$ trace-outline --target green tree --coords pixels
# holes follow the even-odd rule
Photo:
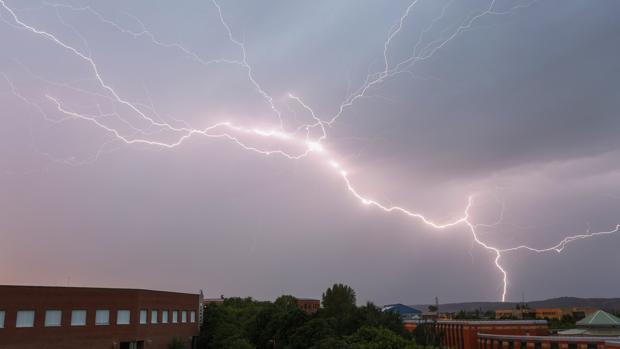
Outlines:
[[[435,347],[439,347],[443,338],[444,334],[443,332],[438,332],[429,325],[425,324],[419,324],[416,328],[414,332],[415,342],[419,345],[426,347],[428,346]]]
[[[491,310],[489,310],[484,313],[484,318],[487,319],[496,319],[496,315],[495,311]]]
[[[254,349],[255,347],[250,341],[244,338],[237,338],[226,345],[223,349]]]
[[[308,321],[293,332],[290,338],[289,343],[290,347],[298,349],[315,348],[318,343],[322,343],[326,346],[326,340],[337,337],[335,319],[333,318],[327,318],[315,317]]]
[[[307,314],[300,310],[297,304],[297,299],[289,295],[285,295],[278,298],[274,303],[263,308],[256,317],[255,326],[256,331],[252,337],[258,349],[277,348],[285,348],[288,344],[292,335],[307,322],[308,318]]]
[[[404,328],[399,314],[394,312],[385,312],[369,301],[365,306],[360,307],[357,309],[358,327],[365,326],[380,327],[385,328],[393,332],[406,337],[410,335]]]
[[[576,323],[576,320],[570,315],[564,315],[560,320],[554,319],[545,319],[548,321],[549,327],[549,328],[554,329],[567,329],[575,327]]]
[[[347,340],[351,347],[357,349],[405,349],[416,348],[414,343],[406,339],[387,329],[380,327],[376,327],[364,326],[359,329],[351,336]]]
[[[349,312],[356,307],[356,295],[354,290],[349,286],[342,284],[335,284],[330,288],[328,288],[322,296],[323,307],[326,313],[331,316],[333,315]]]
[[[324,307],[310,316],[299,309],[296,297],[288,295],[281,296],[273,302],[258,302],[249,298],[228,298],[221,304],[214,304],[207,306],[198,343],[198,349],[335,349],[408,349],[415,348],[412,334],[404,330],[400,317],[397,313],[385,312],[370,302],[357,308],[354,290],[345,285],[335,284],[323,294]],[[424,344],[438,343],[438,335],[427,334]]]
[[[275,300],[274,305],[279,308],[282,309],[293,310],[298,308],[297,298],[291,295],[282,295]]]
[[[246,340],[251,344],[251,334],[256,332],[255,327],[257,314],[265,307],[271,303],[257,302],[249,298],[230,298],[225,300],[223,304],[210,304],[205,312],[203,326],[202,324],[198,342],[198,347],[202,349],[219,348],[232,348],[242,345],[242,340]]]
[[[168,349],[184,349],[186,348],[185,345],[180,338],[176,337],[174,337],[170,343],[167,345]]]
[[[345,340],[341,338],[335,337],[330,337],[320,341],[312,346],[311,349],[336,349],[334,348],[341,349],[355,349],[355,347],[350,344]]]

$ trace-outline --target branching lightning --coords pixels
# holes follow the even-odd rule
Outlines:
[[[390,48],[395,38],[401,33],[414,9],[420,0],[413,0],[389,32],[383,46],[383,67],[381,71],[367,75],[363,84],[347,97],[339,106],[335,114],[324,118],[319,117],[312,107],[300,97],[291,93],[286,96],[290,102],[300,107],[313,120],[289,131],[285,130],[283,114],[278,108],[273,98],[259,83],[248,60],[245,44],[235,38],[220,6],[216,0],[211,0],[221,24],[225,30],[228,41],[238,48],[241,55],[240,59],[224,59],[206,60],[181,44],[161,41],[136,17],[126,14],[141,26],[139,31],[129,30],[103,16],[91,7],[75,7],[63,4],[44,4],[57,10],[82,11],[120,32],[138,39],[145,39],[161,48],[177,50],[202,65],[223,64],[235,65],[243,69],[250,84],[277,118],[277,126],[268,129],[242,126],[226,120],[201,128],[191,127],[185,123],[177,126],[150,115],[154,110],[138,103],[134,103],[123,97],[107,82],[90,52],[86,53],[69,44],[54,34],[24,22],[14,9],[8,6],[5,0],[0,0],[0,18],[8,24],[53,43],[82,61],[89,66],[96,81],[104,93],[100,95],[129,109],[132,118],[136,118],[149,127],[140,127],[119,114],[89,114],[73,110],[65,105],[61,99],[48,93],[43,97],[62,118],[53,120],[45,114],[41,105],[27,98],[18,91],[4,72],[0,74],[8,82],[15,97],[34,108],[48,121],[57,123],[74,121],[88,123],[108,134],[114,140],[129,145],[136,144],[171,149],[179,146],[191,137],[204,137],[229,140],[245,150],[264,155],[277,155],[294,161],[311,156],[317,158],[342,179],[345,188],[351,196],[363,204],[390,213],[396,213],[415,220],[433,229],[442,230],[461,226],[470,233],[474,242],[494,256],[494,264],[502,278],[501,300],[505,302],[508,285],[508,275],[500,260],[504,254],[523,250],[536,253],[556,252],[561,253],[568,244],[580,240],[614,234],[620,232],[620,224],[607,231],[595,232],[588,231],[584,234],[568,236],[553,246],[544,248],[536,248],[525,245],[506,248],[493,246],[479,238],[477,227],[486,225],[474,223],[470,214],[474,204],[475,195],[468,196],[462,215],[446,222],[438,222],[424,215],[401,206],[387,205],[371,198],[357,189],[343,165],[338,160],[338,156],[327,149],[323,142],[328,139],[327,128],[335,123],[347,109],[366,96],[374,88],[397,75],[410,73],[416,63],[430,58],[486,15],[504,15],[532,4],[518,5],[508,10],[495,10],[496,1],[492,0],[485,9],[471,15],[467,20],[453,28],[445,37],[424,43],[425,35],[443,18],[452,1],[448,1],[441,9],[440,13],[420,35],[411,50],[412,54],[396,63],[390,61]],[[132,132],[124,132],[106,122],[106,117],[114,116],[130,128]],[[279,142],[283,147],[269,148],[255,145],[263,139]],[[3,13],[9,15],[10,22],[2,17]]]

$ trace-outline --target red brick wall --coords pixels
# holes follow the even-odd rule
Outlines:
[[[0,349],[43,348],[103,348],[118,348],[120,342],[145,340],[145,348],[154,349],[165,348],[174,336],[187,340],[198,334],[199,295],[142,290],[90,288],[10,286],[0,286],[0,310],[5,310],[5,321],[4,328],[0,328]],[[15,328],[17,310],[35,310],[34,328]],[[45,310],[62,310],[61,327],[44,327]],[[86,326],[70,326],[72,310],[87,310]],[[95,326],[95,310],[110,310],[110,325]],[[117,310],[131,310],[131,323],[127,325],[116,325]],[[148,310],[147,325],[139,325],[139,312],[142,308]],[[158,324],[151,324],[151,313],[153,309],[158,310]],[[162,310],[169,310],[168,324],[161,324]],[[179,310],[179,323],[172,324],[172,310]],[[181,323],[181,310],[187,311],[187,323]],[[190,311],[196,312],[196,323],[190,323]]]
[[[438,321],[437,324],[430,322],[425,325],[430,326],[435,326],[436,330],[443,332],[444,335],[442,345],[449,348],[462,349],[478,349],[478,333],[516,335],[533,335],[542,336],[550,334],[546,323],[538,323],[527,321],[518,322],[502,321]],[[417,323],[404,323],[405,329],[412,331],[417,327]]]
[[[309,299],[297,299],[297,304],[300,309],[305,312],[309,314],[313,314],[313,313],[317,312],[320,307],[320,302],[319,300]]]
[[[506,349],[509,348],[509,342],[513,343],[514,349],[534,349],[539,342],[541,349],[549,349],[552,345],[557,345],[557,349],[566,349],[573,345],[578,349],[587,349],[589,344],[594,346],[598,349],[620,349],[620,343],[609,342],[610,337],[582,337],[578,336],[572,337],[566,336],[562,337],[556,336],[519,336],[479,334],[479,349],[493,349],[498,347]]]
[[[607,341],[604,346],[605,349],[620,349],[620,339],[617,341]]]

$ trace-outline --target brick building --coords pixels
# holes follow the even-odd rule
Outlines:
[[[620,337],[589,337],[567,336],[534,336],[512,335],[504,335],[484,334],[482,333],[478,335],[478,349],[620,349]]]
[[[202,295],[193,294],[133,289],[21,286],[0,286],[0,349],[61,348],[65,349],[80,348],[105,349],[165,349],[174,338],[181,340],[188,348],[192,348],[199,331]]]
[[[320,307],[320,300],[316,299],[300,298],[296,298],[298,307],[300,309],[308,314],[313,314],[317,312]]]
[[[442,339],[441,346],[457,349],[475,349],[479,348],[479,333],[509,335],[545,336],[549,334],[547,322],[543,320],[510,320],[488,321],[470,321],[452,320],[426,321],[422,320],[420,321],[405,321],[404,325],[407,330],[413,331],[419,326],[426,326],[431,330],[442,334]]]
[[[582,307],[573,307],[569,308],[547,308],[525,309],[500,309],[495,311],[495,315],[497,319],[508,318],[512,318],[521,319],[525,318],[548,319],[560,320],[565,316],[570,316],[577,320],[579,320],[596,311],[596,308]]]

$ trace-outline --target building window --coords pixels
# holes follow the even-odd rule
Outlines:
[[[168,312],[167,310],[163,310],[162,313],[162,323],[166,324],[167,322],[168,324]]]
[[[550,345],[550,349],[558,349],[558,343],[556,342],[551,342]]]
[[[187,311],[182,311],[181,316],[181,321],[182,323],[186,323],[187,321]]]
[[[117,325],[126,325],[130,324],[130,316],[131,312],[128,310],[118,310],[117,313],[117,322],[116,320]]]
[[[190,316],[190,321],[191,323],[195,323],[196,321],[196,315],[195,311],[191,311]]]
[[[109,310],[96,310],[96,314],[95,325],[109,325],[109,317],[110,313]]]
[[[176,310],[172,312],[172,322],[174,323],[178,323],[178,310],[177,312]]]
[[[568,345],[568,349],[577,349],[577,347],[578,347],[576,343],[569,343]]]
[[[588,343],[587,345],[587,349],[597,349],[597,343]]]
[[[140,310],[139,323],[142,324],[147,324],[147,310]]]
[[[57,327],[61,326],[61,323],[62,311],[58,310],[48,310],[45,313],[44,327]]]
[[[85,326],[86,324],[86,317],[87,313],[86,310],[74,310],[72,311],[71,320],[71,326]]]
[[[0,311],[0,328],[4,328],[5,315],[5,311]]]
[[[34,323],[35,311],[31,310],[21,310],[17,312],[16,323],[16,327],[19,328],[29,328],[34,326]]]
[[[152,310],[151,313],[151,323],[153,324],[157,324],[158,320],[158,311],[156,310]]]

